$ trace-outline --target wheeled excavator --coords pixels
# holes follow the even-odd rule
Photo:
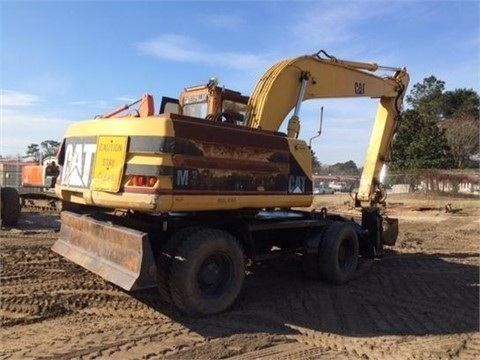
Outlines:
[[[158,114],[155,109],[152,95],[146,94],[141,100],[137,109],[127,113],[119,111],[72,124],[66,132],[58,157],[62,172],[55,186],[56,195],[64,201],[59,238],[53,247],[54,251],[126,290],[157,287],[160,298],[190,315],[207,315],[224,311],[232,305],[242,288],[246,264],[255,264],[285,256],[298,257],[306,276],[337,284],[348,282],[355,273],[359,257],[374,258],[382,255],[384,245],[394,245],[398,234],[398,220],[383,217],[380,211],[385,194],[379,177],[381,168],[390,159],[392,141],[399,124],[402,104],[409,78],[406,68],[384,67],[371,63],[342,60],[321,51],[315,54],[283,60],[273,65],[260,79],[250,97],[222,87],[213,79],[206,84],[186,88],[178,98],[163,98]],[[298,138],[300,130],[300,112],[303,101],[318,98],[351,98],[366,97],[377,99],[379,104],[355,202],[362,215],[359,222],[328,212],[325,207],[318,211],[302,210],[312,204],[312,151],[306,142]],[[283,121],[288,121],[287,133],[279,132]],[[390,72],[387,76],[376,75],[379,70]]]

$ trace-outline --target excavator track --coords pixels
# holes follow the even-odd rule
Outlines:
[[[23,211],[37,212],[48,213],[60,213],[62,209],[62,201],[55,196],[50,194],[39,193],[37,194],[24,194],[20,195],[21,206]]]

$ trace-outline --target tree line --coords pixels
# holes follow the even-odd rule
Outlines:
[[[466,169],[478,169],[480,157],[480,123],[479,119],[480,97],[474,90],[461,88],[450,91],[445,91],[445,83],[434,76],[426,77],[421,83],[416,83],[405,99],[406,109],[402,111],[393,144],[389,172],[395,174],[410,173],[417,170],[443,170]],[[314,172],[319,174],[332,173],[343,175],[361,174],[361,170],[352,160],[332,165],[324,165],[320,163],[314,153],[313,160]]]
[[[53,140],[46,140],[38,144],[33,143],[29,145],[26,150],[26,157],[32,158],[36,161],[39,161],[44,158],[51,156],[56,156],[58,149],[60,145],[60,142]]]
[[[392,159],[390,169],[394,171],[401,171],[419,169],[457,169],[478,168],[479,144],[480,135],[479,118],[480,99],[478,94],[470,89],[457,89],[453,91],[445,91],[445,83],[433,76],[424,79],[422,83],[415,84],[405,101],[409,108],[402,112],[401,120],[394,141]]]

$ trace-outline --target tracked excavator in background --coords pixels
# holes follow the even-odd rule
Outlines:
[[[56,194],[67,204],[62,212],[59,238],[52,250],[126,290],[157,287],[161,299],[176,306],[186,314],[200,316],[221,312],[231,306],[242,288],[246,264],[255,264],[291,254],[299,259],[307,276],[337,284],[348,282],[355,273],[359,257],[374,258],[382,255],[384,245],[394,245],[398,234],[398,221],[381,216],[381,205],[385,195],[379,176],[381,168],[390,158],[392,141],[400,120],[401,107],[409,79],[406,68],[381,67],[376,64],[342,60],[320,51],[315,54],[284,60],[273,65],[261,78],[250,97],[221,87],[213,80],[206,84],[185,89],[178,99],[163,97],[159,114],[155,114],[152,96],[145,94],[137,110],[123,115],[117,111],[94,119],[75,123],[68,128],[58,155],[62,173],[55,187]],[[329,213],[326,208],[316,211],[301,210],[312,204],[312,151],[305,141],[298,139],[302,101],[319,98],[350,98],[365,97],[378,99],[379,104],[355,203],[361,210],[361,222]],[[286,134],[278,131],[290,113]],[[390,71],[391,75],[383,77],[374,74],[379,70]]]
[[[0,170],[0,191],[1,203],[0,212],[1,226],[9,227],[16,226],[20,220],[22,209],[31,211],[52,212],[60,212],[62,207],[61,201],[57,197],[54,191],[54,185],[58,175],[58,171],[54,164],[49,165],[47,162],[38,164],[32,163],[19,163],[12,165],[4,165]]]

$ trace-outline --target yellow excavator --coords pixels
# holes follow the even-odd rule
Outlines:
[[[53,247],[54,251],[126,290],[157,287],[160,298],[190,315],[207,315],[223,311],[233,304],[242,287],[246,263],[253,264],[287,255],[297,256],[307,276],[338,284],[347,282],[355,273],[359,257],[373,258],[382,256],[383,245],[394,245],[398,234],[398,220],[382,217],[380,210],[385,194],[379,177],[381,168],[390,158],[392,141],[400,120],[401,107],[409,79],[406,68],[381,67],[376,64],[342,60],[321,52],[285,60],[275,64],[262,76],[250,97],[219,86],[214,79],[203,85],[186,88],[178,99],[164,97],[157,114],[152,95],[145,94],[133,111],[129,105],[91,120],[74,123],[67,130],[57,158],[62,170],[55,187],[56,195],[64,201],[59,238]],[[306,99],[367,97],[378,99],[379,105],[355,202],[363,214],[360,223],[336,214],[330,214],[325,207],[320,211],[300,210],[312,204],[312,151],[306,142],[299,139],[301,105]],[[279,132],[281,124],[288,119],[287,133]],[[389,76],[375,75],[378,70],[389,71]]]

